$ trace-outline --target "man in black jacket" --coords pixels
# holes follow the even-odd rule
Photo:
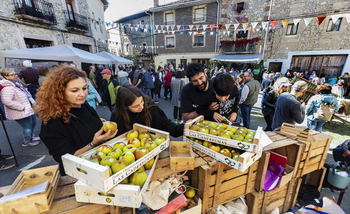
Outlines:
[[[263,101],[270,89],[270,87],[272,87],[274,83],[274,78],[273,80],[274,74],[272,73],[270,73],[267,78],[263,80],[261,86],[261,90],[263,91],[261,103],[261,108],[263,105]]]

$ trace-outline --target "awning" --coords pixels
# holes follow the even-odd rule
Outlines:
[[[260,53],[258,54],[248,54],[234,55],[230,55],[220,54],[212,58],[211,59],[211,60],[215,60],[229,62],[249,62],[260,61],[262,56],[262,54]]]
[[[133,64],[133,61],[129,60],[119,56],[117,56],[113,54],[103,51],[103,52],[96,53],[94,54],[102,57],[103,57],[112,61],[112,63],[117,65],[124,64]]]

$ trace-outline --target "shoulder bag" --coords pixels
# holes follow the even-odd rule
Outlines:
[[[334,97],[333,103],[329,105],[321,101],[322,104],[321,105],[317,111],[316,113],[313,109],[314,113],[313,114],[315,119],[326,121],[330,121],[333,115],[335,108],[334,103],[336,98]]]

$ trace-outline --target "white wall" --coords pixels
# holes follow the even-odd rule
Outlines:
[[[160,66],[164,67],[165,64],[167,64],[167,59],[175,59],[176,61],[176,67],[181,61],[179,60],[183,59],[187,59],[187,63],[190,62],[192,62],[192,59],[210,59],[216,56],[215,53],[185,53],[181,54],[162,54],[157,56],[156,55],[155,62],[156,67],[160,65]]]
[[[92,11],[94,14],[95,19],[97,22],[100,18],[101,21],[105,21],[104,14],[104,6],[101,0],[87,0],[87,2],[89,6],[89,17],[92,18],[93,18]],[[99,38],[104,41],[108,39],[106,28],[105,24],[101,25],[101,22],[99,26],[96,22],[96,30],[95,28],[95,24],[90,22],[92,36],[96,38]],[[101,33],[100,27],[102,27],[102,31]]]

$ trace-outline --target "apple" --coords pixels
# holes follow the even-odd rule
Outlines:
[[[100,162],[101,165],[105,165],[110,166],[118,160],[113,157],[112,157],[107,156],[103,158]]]
[[[151,169],[155,161],[155,159],[153,158],[147,162],[144,166],[146,170]]]
[[[231,152],[227,149],[223,149],[220,151],[220,155],[221,154],[230,158],[231,158]]]
[[[127,139],[130,140],[138,137],[138,132],[134,130],[130,131],[127,135]]]
[[[244,138],[246,135],[246,133],[242,130],[240,129],[236,131],[235,134],[236,135],[242,135]]]
[[[254,135],[253,134],[249,134],[249,132],[245,137],[245,139],[252,138],[250,139],[254,139]]]
[[[215,123],[209,123],[208,126],[210,126],[214,128],[214,129],[218,127],[217,126]]]
[[[190,127],[189,129],[194,131],[198,131],[199,128],[201,128],[197,125],[195,124],[191,126]]]
[[[118,160],[120,156],[123,152],[120,148],[117,148],[111,151],[111,152],[107,154],[107,156],[116,158]]]
[[[242,141],[244,142],[253,143],[253,140],[255,139],[251,138],[246,138]]]
[[[114,174],[120,171],[129,165],[128,164],[125,160],[119,160],[116,162],[111,166],[113,174]],[[128,184],[128,178],[124,179],[121,183],[120,181],[120,184]]]
[[[146,181],[148,176],[147,175],[145,171],[141,169],[139,169],[133,173],[129,178],[130,183],[132,183],[132,184],[140,186],[140,188],[141,190],[143,186]]]
[[[117,123],[110,121],[105,121],[103,124],[103,128],[104,132],[108,132],[110,129],[111,133],[113,133],[117,130],[118,126]]]
[[[200,127],[203,127],[205,125],[203,123],[199,122],[197,122],[196,125]]]
[[[219,123],[217,127],[220,128],[222,127],[224,129],[229,128],[227,127],[229,126],[224,123]]]
[[[186,192],[185,193],[187,199],[191,199],[195,196],[196,192],[193,188],[187,188]]]
[[[199,144],[202,145],[203,145],[203,141],[199,139],[195,139],[194,142]]]
[[[218,132],[225,132],[226,129],[222,127],[220,127],[216,128],[220,131]]]
[[[151,138],[151,135],[149,133],[145,132],[141,132],[138,136],[138,138],[141,142],[142,138]]]
[[[236,149],[232,149],[231,151],[231,155],[232,159],[234,156],[238,156],[238,158],[241,154],[241,152],[240,151]]]
[[[207,125],[210,123],[206,120],[204,120],[203,119],[202,124]]]
[[[129,165],[133,163],[134,161],[135,163],[135,158],[134,154],[130,151],[129,151],[122,153],[120,157],[119,156],[119,160],[125,160],[128,164]]]
[[[249,131],[247,128],[243,127],[239,127],[238,130],[242,130],[243,131],[247,134]]]
[[[194,139],[196,138],[190,137],[188,138],[192,141],[196,140]]]
[[[113,150],[114,149],[110,146],[106,145],[102,145],[98,147],[97,150],[98,151],[100,151],[104,153],[105,154],[107,154]]]
[[[216,152],[220,152],[221,149],[220,146],[212,145],[208,148]]]
[[[99,164],[100,164],[99,160],[97,159],[90,159],[89,161]],[[84,169],[83,171],[85,171]]]
[[[146,143],[144,147],[148,148],[150,152],[151,151],[154,150],[157,146],[157,144],[153,141]]]
[[[207,128],[201,127],[198,131],[202,133],[209,134],[209,130]]]
[[[125,146],[123,150],[123,152],[131,151],[133,154],[135,152],[137,148],[133,145],[130,144],[130,145]]]
[[[77,157],[87,160],[88,160],[85,156],[81,155]]]
[[[230,134],[227,132],[221,132],[217,135],[220,137],[231,139]]]
[[[208,148],[212,145],[212,143],[207,141],[204,141],[203,143],[203,147],[204,146]]]
[[[231,138],[233,136],[235,132],[232,130],[228,128],[224,130],[224,132],[229,134]]]
[[[239,157],[240,156],[236,155],[232,157],[233,160],[238,161],[239,161]]]
[[[139,149],[138,147],[134,153],[136,160],[137,160],[144,156],[148,153],[149,153],[149,149],[145,147],[139,147]]]
[[[214,128],[211,126],[206,125],[202,127],[205,128],[209,130],[209,132]]]
[[[238,130],[234,127],[229,127],[225,130],[229,130],[233,132],[234,133]]]
[[[245,138],[241,135],[236,135],[236,134],[232,136],[232,139],[239,141],[243,141],[244,139]]]
[[[136,138],[134,138],[128,141],[128,145],[133,145],[137,148],[139,148],[141,146],[141,142]]]
[[[166,141],[165,137],[161,136],[157,136],[154,141],[158,146],[162,144],[162,143]]]
[[[213,135],[217,136],[220,132],[218,129],[212,128],[214,129],[210,130],[210,134]]]
[[[106,157],[106,154],[100,151],[95,151],[95,152],[91,154],[90,159],[90,160],[94,159],[98,159],[96,160],[100,161],[102,160],[102,158]]]
[[[257,131],[251,131],[251,129],[248,133],[248,135],[251,134],[255,136],[256,132]]]
[[[114,143],[113,150],[118,148],[122,150],[123,150],[126,145],[126,143],[122,142],[117,142],[115,145]]]
[[[148,142],[152,142],[153,141],[152,138],[149,138],[145,137],[141,139],[140,144],[141,142],[141,147],[144,147],[146,143],[147,144]]]
[[[109,176],[113,175],[112,174],[112,170],[110,166],[106,165],[101,165],[104,166],[109,169]]]

